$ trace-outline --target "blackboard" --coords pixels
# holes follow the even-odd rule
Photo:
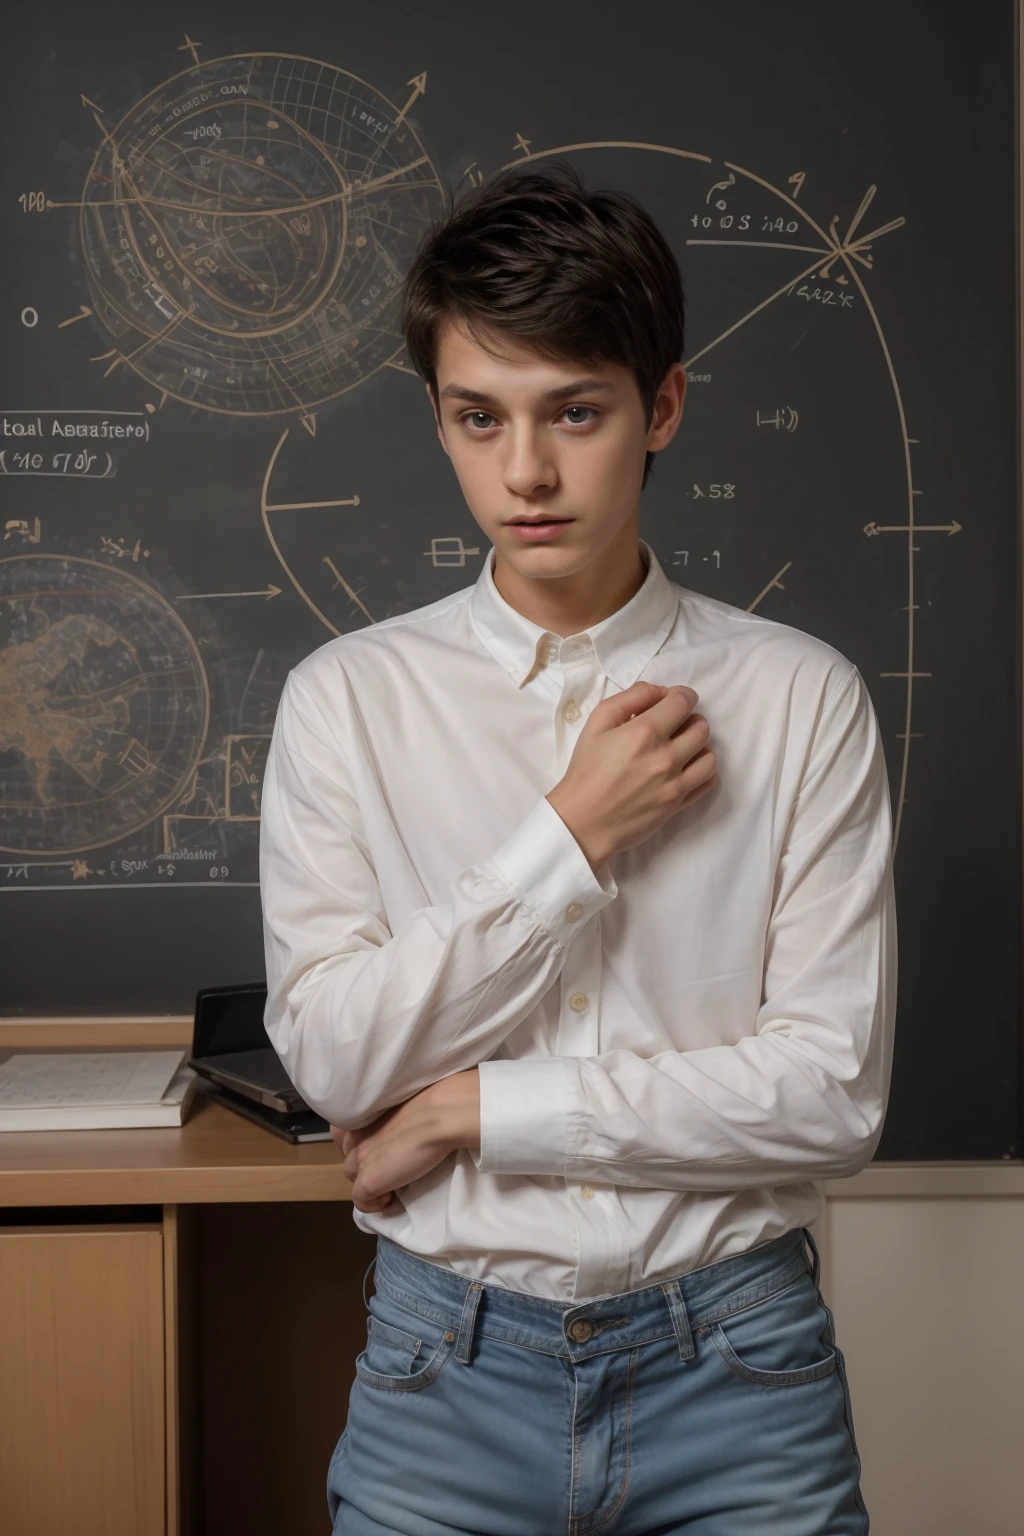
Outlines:
[[[2,293],[0,887],[5,956],[0,1007],[9,1016],[190,1013],[197,989],[263,977],[257,854],[260,774],[288,669],[324,640],[470,585],[488,548],[463,503],[397,330],[394,295],[422,232],[465,187],[516,161],[567,160],[591,186],[626,186],[646,202],[677,250],[686,289],[689,386],[683,426],[644,490],[641,528],[672,580],[822,636],[860,667],[883,727],[895,817],[900,973],[896,1063],[882,1158],[996,1159],[1020,1155],[1021,831],[1014,8],[1008,0],[972,4],[869,0],[854,11],[791,3],[478,7],[450,4],[298,8],[211,0],[194,14],[52,0],[15,7],[5,20]]]

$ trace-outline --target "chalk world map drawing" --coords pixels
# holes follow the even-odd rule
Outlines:
[[[17,757],[21,771],[3,773],[0,800],[0,849],[21,854],[81,853],[139,832],[182,796],[193,776],[207,731],[209,702],[204,669],[194,640],[171,606],[134,575],[87,560],[40,554],[0,560],[0,761]]]

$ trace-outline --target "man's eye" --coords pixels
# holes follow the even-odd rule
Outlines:
[[[595,414],[593,408],[574,405],[566,407],[566,413],[571,412],[581,412],[586,413],[592,416]],[[585,424],[576,417],[571,424]]]
[[[476,427],[483,428],[494,419],[490,414],[482,411],[469,412],[463,419]]]

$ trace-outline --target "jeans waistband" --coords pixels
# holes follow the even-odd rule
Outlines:
[[[535,1350],[581,1360],[600,1353],[638,1345],[675,1334],[683,1361],[694,1356],[693,1334],[774,1294],[809,1272],[816,1286],[821,1272],[818,1250],[808,1229],[798,1228],[755,1248],[673,1278],[616,1295],[573,1304],[475,1280],[415,1255],[378,1234],[377,1254],[366,1275],[375,1267],[375,1289],[413,1312],[442,1324],[456,1335],[455,1359],[468,1363],[474,1333]]]

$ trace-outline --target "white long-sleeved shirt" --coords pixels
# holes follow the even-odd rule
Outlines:
[[[356,1225],[469,1277],[573,1302],[645,1286],[735,1254],[816,1219],[822,1204],[814,1181],[855,1173],[869,1161],[880,1136],[890,1077],[897,971],[889,793],[880,730],[859,670],[821,639],[673,584],[644,540],[647,579],[629,602],[593,628],[564,639],[521,616],[496,591],[490,549],[477,582],[444,599],[324,643],[289,673],[274,728],[262,796],[261,877],[268,990],[266,1028],[299,1092],[335,1125],[361,1127],[441,1077],[480,1065],[481,1148],[459,1150],[398,1192],[388,1212],[353,1212]],[[562,778],[585,720],[597,702],[639,679],[694,687],[718,758],[719,785],[636,847],[615,855],[596,872],[545,795]]]

